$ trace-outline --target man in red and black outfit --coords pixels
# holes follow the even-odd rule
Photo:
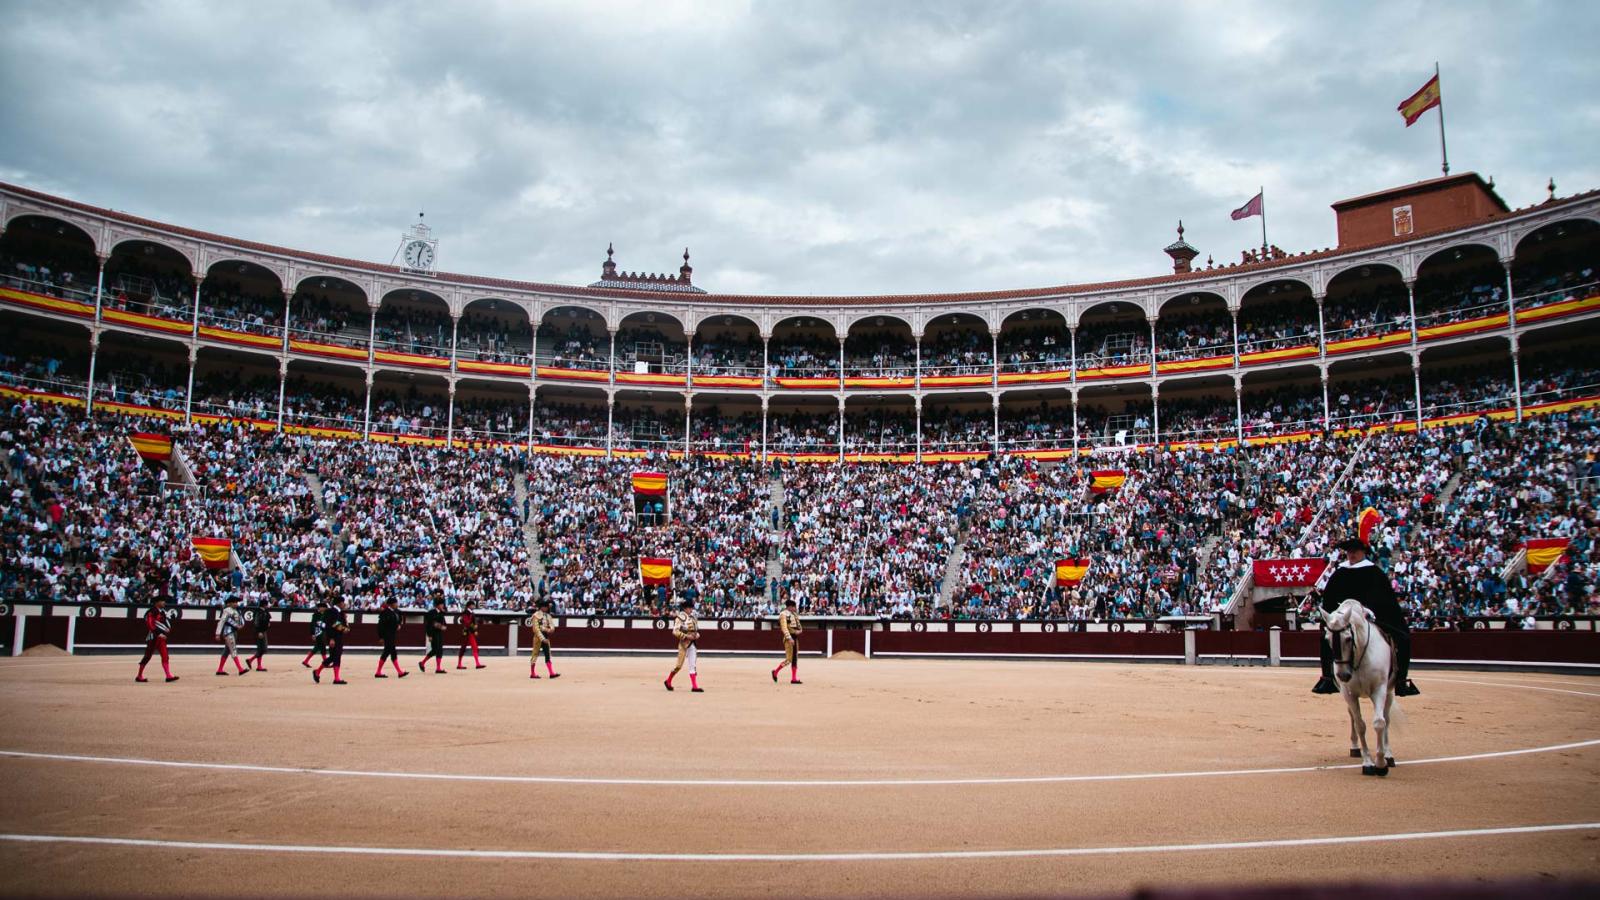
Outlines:
[[[178,676],[171,674],[167,638],[171,626],[165,610],[166,597],[158,596],[143,618],[147,629],[147,649],[138,667],[137,682],[147,682],[144,672],[145,667],[154,655],[159,654],[168,683],[178,680]]]
[[[255,635],[255,653],[247,661],[247,666],[251,666],[257,671],[266,671],[264,667],[264,657],[268,647],[268,632],[273,621],[265,595],[259,597],[255,606],[250,609],[248,618]]]
[[[341,595],[329,607],[324,616],[325,627],[324,632],[327,642],[327,654],[321,664],[312,671],[314,682],[320,683],[320,675],[325,668],[332,668],[334,675],[334,684],[339,685],[348,684],[340,676],[342,653],[346,635],[349,630],[348,621],[344,608],[348,601]]]
[[[435,674],[444,674],[442,663],[444,648],[444,636],[446,624],[445,601],[442,596],[437,596],[433,599],[431,608],[424,615],[425,634],[429,642],[429,649],[419,665],[419,671],[426,672],[426,665],[430,658],[435,660],[436,667]]]
[[[402,615],[398,609],[396,597],[390,596],[384,599],[379,615],[377,630],[383,645],[375,678],[385,678],[389,677],[382,671],[386,660],[392,663],[400,678],[405,678],[409,674],[398,661],[398,653],[396,645],[399,629],[403,621]]]
[[[479,659],[479,649],[477,636],[478,624],[474,610],[475,603],[468,599],[464,604],[463,610],[458,619],[462,632],[462,642],[458,650],[458,669],[464,669],[464,655],[470,647],[477,669],[487,668]]]

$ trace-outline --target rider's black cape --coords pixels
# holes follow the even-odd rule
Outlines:
[[[1396,631],[1403,631],[1407,628],[1405,617],[1386,573],[1367,559],[1355,564],[1342,564],[1330,578],[1322,592],[1322,609],[1332,613],[1344,600],[1355,599],[1373,613],[1379,624]]]

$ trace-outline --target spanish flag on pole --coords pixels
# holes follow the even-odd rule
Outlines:
[[[212,570],[223,570],[229,567],[231,548],[231,540],[224,538],[191,536],[191,542],[206,568]]]
[[[171,458],[173,442],[170,436],[153,433],[134,433],[129,439],[130,443],[133,448],[144,461],[155,463],[165,462]]]
[[[659,496],[667,494],[668,477],[665,473],[640,471],[632,473],[632,485],[634,493],[641,496]]]
[[[1357,521],[1357,536],[1364,543],[1370,543],[1370,535],[1375,526],[1382,521],[1382,516],[1374,507],[1367,507],[1360,512]]]
[[[1397,109],[1405,119],[1406,127],[1410,127],[1427,111],[1441,105],[1440,78],[1437,73],[1423,87],[1399,105]]]
[[[1086,557],[1079,559],[1068,558],[1057,560],[1055,567],[1055,582],[1058,587],[1073,586],[1081,582],[1085,576],[1091,563],[1091,558]]]
[[[639,557],[639,564],[640,577],[644,585],[651,586],[670,585],[672,576],[673,565],[671,558]]]
[[[1531,574],[1540,574],[1558,562],[1565,553],[1570,541],[1564,538],[1555,538],[1551,539],[1531,539],[1525,542],[1527,570]]]
[[[1116,490],[1123,486],[1126,479],[1125,470],[1115,469],[1111,470],[1096,470],[1090,472],[1090,488],[1092,493],[1098,494]]]

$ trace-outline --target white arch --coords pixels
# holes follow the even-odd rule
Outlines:
[[[1407,266],[1403,260],[1396,258],[1384,258],[1371,260],[1351,262],[1329,272],[1326,282],[1327,287],[1331,289],[1333,282],[1341,276],[1349,272],[1359,272],[1363,267],[1372,269],[1385,268],[1392,270],[1403,282],[1407,277]]]
[[[476,304],[488,301],[492,302],[496,301],[507,303],[523,313],[525,321],[532,327],[533,323],[531,308],[527,302],[506,297],[490,295],[466,295],[472,298],[465,301],[454,314],[458,316],[463,316]]]
[[[768,334],[775,334],[777,328],[786,323],[796,320],[813,320],[825,324],[831,328],[836,339],[844,337],[846,332],[841,330],[839,322],[835,316],[809,312],[794,312],[786,314],[776,314]]]
[[[327,273],[314,273],[303,275],[295,281],[294,293],[298,294],[310,281],[326,279],[331,279],[345,286],[352,288],[361,294],[363,301],[367,306],[371,307],[371,299],[369,288],[343,276]],[[319,286],[319,290],[327,290]]]
[[[107,260],[114,255],[118,248],[131,243],[144,243],[170,250],[188,263],[189,269],[186,274],[191,277],[200,269],[194,254],[158,237],[131,235],[122,232],[110,245],[106,251]]]
[[[742,313],[737,313],[725,311],[708,311],[691,317],[694,322],[694,329],[692,333],[699,334],[701,327],[710,322],[714,323],[715,327],[732,327],[721,322],[720,319],[729,318],[740,320],[754,328],[760,333],[761,325],[756,317]]]
[[[1267,288],[1287,282],[1301,285],[1307,290],[1308,294],[1315,297],[1316,289],[1310,280],[1297,276],[1283,276],[1255,280],[1247,287],[1241,283],[1239,294],[1241,308],[1244,301],[1254,291],[1261,288]]]
[[[51,212],[25,208],[8,209],[4,224],[4,230],[9,232],[12,226],[18,219],[30,217],[56,222],[61,225],[70,227],[88,240],[94,253],[99,254],[99,243],[88,227],[69,218]]]
[[[1076,310],[1076,315],[1068,317],[1069,327],[1076,328],[1081,324],[1085,316],[1103,307],[1113,307],[1125,304],[1133,307],[1144,314],[1144,318],[1150,318],[1150,312],[1147,299],[1134,300],[1119,298],[1102,298]]]
[[[1221,301],[1226,312],[1228,308],[1228,298],[1218,291],[1201,289],[1203,290],[1190,290],[1169,296],[1159,302],[1156,309],[1157,318],[1166,311],[1166,307],[1174,301],[1191,296],[1208,296]]]
[[[691,333],[686,324],[684,318],[677,313],[662,309],[633,308],[626,310],[617,309],[618,317],[615,324],[619,331],[624,326],[628,319],[638,316],[646,317],[653,315],[664,317],[679,325],[681,329],[686,336]],[[646,321],[641,324],[647,325],[656,324]]]
[[[890,319],[905,325],[914,335],[918,333],[915,323],[911,320],[915,318],[909,310],[905,314],[889,313],[878,311],[859,313],[849,318],[842,333],[847,337],[856,324],[865,320],[879,318]],[[882,327],[889,327],[886,322]]]
[[[1475,238],[1464,238],[1438,247],[1427,252],[1418,254],[1416,270],[1419,279],[1424,268],[1442,255],[1453,251],[1474,248],[1488,251],[1497,264],[1500,257],[1500,250],[1487,240]]]
[[[436,301],[445,308],[446,312],[450,313],[450,304],[446,299],[437,293],[426,289],[409,287],[395,287],[387,291],[379,298],[378,309],[382,309],[384,302],[399,295],[412,294],[418,294],[418,297],[402,296],[398,298],[420,303],[426,301]]]
[[[1595,226],[1600,227],[1600,216],[1589,215],[1575,213],[1536,224],[1528,223],[1518,228],[1514,228],[1507,231],[1506,235],[1511,254],[1513,258],[1520,252],[1523,242],[1534,234],[1544,229],[1560,225],[1569,222],[1580,222]]]
[[[205,271],[205,276],[209,277],[218,266],[229,264],[246,264],[265,271],[277,280],[280,292],[285,284],[285,277],[282,271],[274,267],[266,265],[256,260],[246,258],[242,256],[223,256],[208,262]]]

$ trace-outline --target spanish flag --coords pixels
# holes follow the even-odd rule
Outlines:
[[[129,439],[131,445],[142,459],[149,462],[158,463],[167,461],[172,455],[172,438],[166,435],[151,433],[134,433]]]
[[[1055,567],[1055,575],[1056,585],[1060,587],[1071,586],[1078,584],[1083,580],[1091,563],[1091,558],[1086,557],[1079,559],[1068,558],[1057,560]]]
[[[1439,75],[1437,74],[1418,91],[1400,104],[1397,108],[1405,119],[1406,127],[1410,127],[1428,110],[1440,106],[1441,102],[1440,83]]]
[[[224,538],[191,536],[191,543],[199,554],[206,568],[213,570],[223,570],[229,567],[231,548],[231,540]]]
[[[1364,543],[1369,543],[1369,537],[1374,527],[1382,521],[1382,515],[1373,507],[1367,507],[1360,512],[1357,521],[1357,536]]]
[[[651,586],[670,585],[673,567],[671,558],[639,557],[639,568],[641,579],[644,585]]]
[[[667,494],[668,477],[665,473],[640,471],[632,473],[632,485],[635,495],[652,496],[659,496]]]
[[[1538,575],[1558,562],[1564,554],[1570,542],[1567,538],[1552,538],[1550,539],[1531,539],[1525,542],[1527,570],[1531,574]]]
[[[1111,470],[1095,470],[1090,473],[1091,480],[1090,484],[1091,492],[1097,494],[1117,490],[1123,485],[1126,479],[1126,474],[1124,470],[1115,469]]]

